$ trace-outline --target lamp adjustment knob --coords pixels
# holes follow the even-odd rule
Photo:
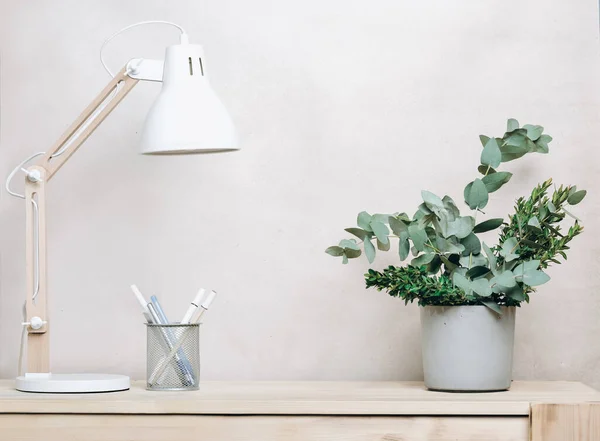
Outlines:
[[[32,170],[21,169],[23,170],[26,175],[27,180],[33,183],[37,183],[42,181],[42,175],[40,171],[36,169]]]
[[[23,322],[22,325],[31,327],[31,328],[35,330],[39,330],[43,325],[47,323],[48,322],[43,320],[39,317],[37,316],[33,316],[29,322]]]

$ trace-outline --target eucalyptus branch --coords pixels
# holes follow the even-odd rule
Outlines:
[[[400,261],[405,261],[411,253],[415,256],[406,267],[390,267],[381,273],[370,269],[366,276],[367,286],[383,290],[408,302],[418,300],[419,304],[438,304],[442,305],[483,304],[497,311],[499,305],[515,306],[530,299],[528,294],[550,278],[543,270],[553,263],[559,263],[558,257],[565,259],[571,240],[583,231],[579,221],[564,207],[580,203],[587,193],[572,186],[561,186],[548,195],[552,181],[548,180],[534,188],[529,196],[516,200],[515,211],[506,222],[501,218],[487,219],[478,223],[479,212],[484,216],[490,195],[510,181],[512,173],[499,170],[502,164],[532,153],[548,153],[552,138],[538,125],[519,125],[518,121],[509,118],[506,131],[502,137],[480,136],[482,147],[478,171],[481,175],[467,184],[463,193],[465,203],[472,211],[470,216],[463,216],[452,198],[448,196],[440,197],[424,189],[421,193],[423,201],[412,217],[405,213],[383,214],[370,214],[364,211],[358,214],[357,226],[345,229],[352,237],[326,249],[329,255],[341,257],[344,264],[364,253],[370,263],[374,262],[378,250],[384,252],[392,249],[391,239],[395,237]],[[490,248],[478,239],[478,234],[500,228],[499,244]],[[567,215],[576,219],[566,232],[561,231],[561,224]]]

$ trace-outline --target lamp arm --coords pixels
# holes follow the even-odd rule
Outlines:
[[[47,183],[69,159],[123,99],[137,83],[140,79],[130,76],[129,65],[120,71],[78,117],[44,156],[37,165],[28,168],[25,184],[26,216],[26,274],[27,284],[26,317],[28,335],[27,346],[27,373],[46,373],[50,371],[49,358],[49,319],[47,306],[46,217],[46,204],[45,191]],[[31,320],[35,317],[41,318],[41,327],[38,320]],[[36,328],[32,327],[32,323],[37,323]]]
[[[131,78],[127,65],[114,77],[100,93],[86,108],[57,141],[46,154],[42,159],[39,165],[47,170],[46,180],[50,180],[54,175],[64,164],[78,149],[114,109],[131,90],[137,83],[139,79]],[[97,110],[97,115],[91,120],[87,126],[83,126]],[[68,149],[63,147],[70,142]],[[111,93],[115,96],[110,97]],[[101,106],[106,103],[104,107]]]

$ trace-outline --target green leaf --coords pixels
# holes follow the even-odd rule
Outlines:
[[[495,138],[490,138],[486,144],[481,154],[481,164],[484,165],[489,166],[493,168],[497,168],[500,164],[502,155],[498,144]]]
[[[348,262],[348,258],[344,253],[342,261],[343,264],[347,264]]]
[[[464,276],[457,272],[453,272],[452,279],[455,285],[456,286],[464,291],[468,294],[471,292],[471,282]]]
[[[422,214],[423,215],[428,215],[433,213],[425,203],[423,203],[418,206],[418,212]],[[416,219],[416,214],[415,217]]]
[[[434,257],[432,261],[427,265],[427,269],[428,273],[433,274],[437,273],[440,270],[442,262],[439,256],[438,255],[434,255]]]
[[[488,192],[484,184],[481,179],[475,179],[474,181],[468,184],[465,188],[464,193],[465,201],[471,209],[483,208],[487,205],[488,201]]]
[[[534,217],[531,217],[527,223],[527,225],[538,229],[539,230],[541,230],[541,226],[539,221],[537,217],[533,216]]]
[[[369,232],[372,232],[370,225],[371,219],[372,221],[372,216],[365,211],[358,213],[357,221],[357,225],[363,229]]]
[[[579,203],[583,200],[587,193],[587,191],[585,190],[580,190],[575,192],[568,197],[567,202],[571,205],[575,205]]]
[[[493,253],[488,246],[484,243],[482,243],[482,247],[489,261],[489,263],[490,269],[494,275],[498,275],[497,264],[496,256]]]
[[[369,238],[368,240],[367,240],[363,242],[365,254],[369,262],[369,263],[373,263],[376,253],[375,248],[373,244]]]
[[[549,148],[548,144],[552,141],[552,137],[548,135],[542,134],[535,142],[535,147],[534,151],[540,153],[547,153],[549,152]]]
[[[473,254],[479,254],[481,251],[481,245],[480,241],[476,235],[471,233],[463,239],[462,238],[460,242],[464,247],[463,255],[468,256],[466,255]]]
[[[389,235],[389,231],[388,227],[384,224],[380,222],[376,221],[371,221],[370,226],[377,239],[384,244],[389,244],[389,240],[388,235]]]
[[[538,286],[547,282],[551,279],[547,274],[540,270],[535,270],[533,271],[528,271],[524,273],[523,278],[523,283],[529,286]]]
[[[470,235],[474,227],[474,218],[470,216],[464,216],[456,219],[452,222],[448,222],[447,227],[447,236],[455,236],[459,239],[462,239]]]
[[[479,295],[484,297],[488,297],[492,294],[492,290],[490,285],[490,281],[484,278],[482,278],[470,282],[471,287],[474,292]]]
[[[475,266],[473,267],[467,271],[466,276],[467,277],[471,279],[476,279],[490,272],[490,269],[484,266]]]
[[[416,267],[420,267],[420,266],[429,264],[434,258],[436,255],[433,253],[429,253],[425,254],[422,254],[415,258],[411,260],[411,265]]]
[[[543,246],[537,243],[527,239],[521,239],[521,242],[522,244],[535,249],[540,249],[544,248]]]
[[[428,191],[425,190],[421,191],[422,198],[424,202],[429,209],[437,214],[441,210],[445,208],[442,199],[436,195]]]
[[[481,233],[493,230],[499,227],[503,224],[503,219],[501,218],[494,218],[482,222],[478,224],[473,228],[473,232],[476,233]]]
[[[349,258],[356,258],[360,256],[361,254],[361,250],[356,250],[348,248],[345,248],[344,251],[344,255]]]
[[[408,234],[407,232],[405,237],[401,236],[400,238],[399,245],[399,257],[401,261],[404,261],[408,256],[410,252],[410,244],[408,238]]]
[[[511,132],[520,128],[519,123],[516,119],[510,118],[507,122],[507,132]]]
[[[464,246],[460,244],[454,242],[448,239],[446,239],[440,236],[436,236],[436,245],[439,250],[444,253],[449,253],[453,254],[458,253],[462,253],[464,250]]]
[[[492,278],[490,283],[499,285],[503,287],[510,288],[516,286],[516,281],[515,276],[511,270],[507,270]]]
[[[511,133],[501,145],[509,146],[527,150],[526,147],[527,136],[526,135],[526,130],[518,130],[513,133]]]
[[[481,304],[487,307],[496,313],[500,315],[502,315],[502,311],[500,306],[495,302],[492,300],[488,300],[490,301],[482,301]]]
[[[489,175],[497,172],[496,171],[494,168],[486,165],[481,165],[479,166],[478,167],[478,171],[483,175]]]
[[[381,242],[378,238],[377,241],[377,248],[382,251],[389,251],[391,244],[389,240],[385,243]]]
[[[507,262],[514,260],[519,257],[516,252],[518,248],[518,243],[516,238],[512,237],[507,239],[502,243],[502,247],[500,251],[500,255],[502,255]]]
[[[550,201],[549,201],[546,206],[547,208],[550,213],[554,213],[556,212],[556,208],[554,204]]]
[[[358,250],[360,249],[355,239],[344,239],[339,242],[339,246],[344,248],[348,248],[356,250]]]
[[[529,260],[531,261],[524,262],[518,265],[513,271],[518,281],[522,281],[522,279],[525,273],[538,270],[540,264],[540,260]]]
[[[496,191],[509,181],[512,177],[512,173],[508,172],[497,172],[483,177],[482,180],[488,192],[491,193]]]
[[[522,127],[527,130],[527,135],[532,141],[536,141],[542,134],[544,129],[542,126],[536,125],[531,125],[527,124]]]
[[[389,222],[390,227],[395,235],[399,236],[399,237],[404,233],[408,234],[408,228],[404,222],[395,218],[396,217],[390,217]]]
[[[411,239],[415,248],[419,251],[424,251],[425,247],[425,243],[427,242],[428,238],[425,230],[420,228],[417,224],[411,224],[408,228],[408,232]]]
[[[479,138],[483,148],[484,147],[485,147],[490,138],[488,136],[484,135],[479,135]]]
[[[373,222],[374,221],[380,222],[384,224],[386,224],[389,222],[389,218],[392,216],[390,214],[386,214],[376,213],[377,214],[373,214],[372,217],[371,221]]]
[[[515,286],[506,291],[505,294],[508,297],[516,301],[521,302],[525,300],[525,295],[521,286],[519,285],[515,285]]]
[[[452,198],[446,195],[442,199],[444,206],[446,209],[448,213],[448,219],[449,221],[453,221],[454,219],[460,215],[460,212]]]
[[[346,228],[345,231],[357,237],[362,240],[363,240],[368,237],[372,237],[372,234],[362,229],[358,228]]]
[[[326,249],[325,252],[330,255],[333,256],[338,257],[336,256],[341,256],[344,254],[344,250],[342,247],[336,246],[331,246]]]
[[[447,270],[451,272],[458,268],[458,265],[449,260],[446,256],[440,255],[440,258],[444,264]]]
[[[500,148],[502,155],[501,162],[508,162],[521,157],[528,153],[527,144],[527,139],[523,134],[516,133],[509,136],[506,141],[500,144]]]

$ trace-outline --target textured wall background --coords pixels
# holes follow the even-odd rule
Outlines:
[[[588,231],[574,245],[567,264],[550,270],[553,280],[519,311],[515,360],[516,379],[578,379],[600,387],[599,205],[599,154],[600,64],[597,1],[499,0],[489,1],[325,0],[115,1],[38,1],[0,3],[1,107],[0,177],[26,156],[49,146],[109,80],[97,58],[102,40],[126,24],[147,19],[168,19],[184,25],[193,41],[204,44],[213,85],[232,114],[244,149],[237,154],[162,158],[138,156],[136,146],[145,113],[160,86],[141,83],[49,185],[49,250],[53,371],[115,371],[142,378],[145,370],[145,329],[128,284],[137,283],[144,292],[158,294],[170,315],[179,317],[199,286],[215,288],[221,294],[202,327],[204,379],[421,379],[418,308],[363,288],[364,260],[343,266],[322,251],[338,240],[360,210],[384,212],[413,210],[420,201],[421,187],[461,200],[463,186],[473,178],[478,161],[480,133],[501,135],[507,117],[544,126],[555,139],[549,156],[533,156],[506,167],[516,175],[490,203],[488,213],[494,217],[507,215],[514,199],[551,175],[559,183],[574,183],[589,190],[588,199],[577,210]],[[15,376],[24,288],[24,205],[2,191],[0,198],[0,377]],[[114,70],[132,57],[161,57],[165,45],[178,41],[175,30],[158,27],[130,31],[107,48],[107,59]],[[394,252],[375,261],[378,269],[396,261]]]

